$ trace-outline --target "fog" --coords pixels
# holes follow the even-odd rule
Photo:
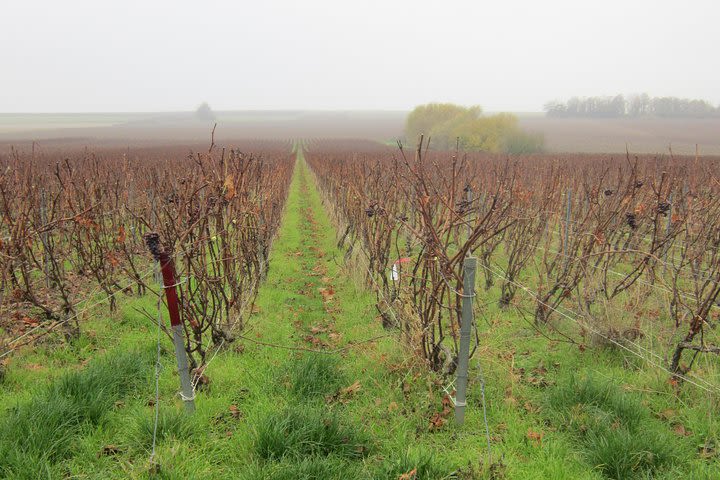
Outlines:
[[[205,100],[216,110],[277,109],[366,109],[405,110],[432,100],[481,105],[488,111],[540,111],[544,103],[558,97],[642,93],[704,98],[717,105],[720,101],[717,22],[720,8],[714,1],[540,1],[382,1],[346,2],[330,0],[242,2],[220,1],[121,0],[1,1],[0,10],[0,112],[189,111]]]

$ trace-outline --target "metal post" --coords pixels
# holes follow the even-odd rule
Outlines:
[[[190,376],[188,360],[184,342],[184,332],[179,312],[176,277],[174,263],[167,253],[162,250],[158,233],[148,233],[144,237],[149,250],[160,264],[163,283],[171,325],[181,387],[181,396],[188,413],[193,413],[195,409],[194,400],[194,391]]]
[[[411,245],[412,247],[412,236],[411,227],[414,228],[415,226],[415,204],[414,206],[415,195],[414,188],[411,188],[410,195],[408,199],[406,208],[408,212],[409,216],[406,222],[408,226],[405,230],[406,252],[406,256],[410,257],[412,254]]]
[[[566,223],[565,230],[565,235],[563,248],[563,252],[567,261],[570,227],[571,216],[572,198],[572,189],[568,189],[567,192]]]
[[[668,202],[669,206],[667,213],[666,232],[666,238],[670,235],[672,227],[673,194],[671,191]],[[670,249],[670,245],[669,243],[665,246],[664,251],[663,266],[663,270],[666,271],[667,265],[668,253]]]
[[[467,207],[469,213],[472,205],[473,198],[473,194],[471,185],[467,183],[466,190],[466,195]],[[468,241],[472,234],[473,230],[471,219],[469,219],[467,224],[468,236]],[[471,253],[468,249],[467,256],[469,257]]]
[[[133,192],[134,182],[131,178],[128,182],[128,192],[126,208],[126,212],[132,212],[133,206]],[[131,237],[133,241],[133,246],[136,238],[136,228],[135,226],[136,222],[135,218],[131,214],[129,221],[129,228],[131,232]]]
[[[672,222],[673,198],[673,193],[671,193],[669,197],[669,202],[668,200],[669,206],[667,216],[666,235],[669,235],[671,231]]]
[[[463,424],[465,416],[466,400],[471,332],[473,321],[473,302],[475,286],[475,276],[477,259],[474,257],[468,257],[464,260],[463,269],[463,284],[462,307],[460,342],[458,357],[458,366],[456,384],[455,413],[455,419],[458,424]]]
[[[258,215],[258,222],[256,228],[256,238],[259,267],[260,270],[259,277],[261,281],[265,279],[266,271],[266,263],[267,259],[265,255],[269,253],[269,244],[264,243],[262,236],[265,227],[263,213],[263,199],[262,195],[258,193],[257,197],[259,206]],[[262,249],[264,245],[265,249]]]
[[[49,252],[48,254],[49,245],[48,232],[44,229],[41,235],[41,242],[43,246],[43,270],[45,278],[46,287],[50,289],[49,264]],[[43,227],[48,224],[47,214],[46,195],[45,190],[41,190],[40,197],[40,220]]]

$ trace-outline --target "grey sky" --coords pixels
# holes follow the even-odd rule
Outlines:
[[[579,1],[379,1],[346,2],[337,0],[282,1],[88,0],[0,0],[0,112],[143,111],[190,110],[206,99],[214,109],[404,109],[433,100],[482,105],[487,110],[538,111],[547,100],[565,97],[639,92],[703,98],[720,104],[720,64],[718,58],[720,3],[708,0],[638,1],[627,0]]]

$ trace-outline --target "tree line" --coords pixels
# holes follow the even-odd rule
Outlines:
[[[663,117],[696,118],[720,117],[720,106],[716,107],[706,100],[674,97],[651,97],[646,93],[626,97],[622,95],[608,96],[573,97],[566,101],[552,101],[545,104],[544,110],[549,117],[582,117],[605,118],[628,117]]]

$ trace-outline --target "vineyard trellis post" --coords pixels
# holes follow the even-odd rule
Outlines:
[[[134,205],[133,198],[133,189],[134,183],[131,178],[128,182],[128,188],[126,208],[128,212],[132,211]],[[131,237],[134,244],[136,237],[136,220],[130,215],[129,226],[131,233]]]
[[[41,235],[41,241],[43,248],[43,272],[45,279],[46,287],[50,288],[51,285],[49,271],[49,240],[46,226],[48,222],[46,193],[43,188],[40,193],[40,221],[43,232]]]
[[[470,212],[472,208],[473,196],[472,186],[469,184],[467,184],[466,189],[466,196],[467,208]],[[468,238],[470,238],[472,234],[473,228],[473,224],[470,218],[467,225],[468,234]],[[471,256],[470,255],[470,249],[468,249],[467,257]]]
[[[463,270],[463,285],[460,333],[460,342],[458,356],[458,366],[456,382],[455,415],[456,421],[459,425],[464,423],[466,404],[466,395],[468,379],[469,356],[471,336],[471,332],[473,320],[473,302],[475,294],[475,276],[477,259],[474,257],[468,257],[464,259]]]
[[[672,227],[673,203],[673,193],[671,192],[669,196],[668,203],[669,207],[667,212],[666,233],[666,237],[669,237]],[[668,253],[670,249],[670,244],[664,248],[664,259],[663,257],[664,273],[667,269],[667,265]]]
[[[569,238],[571,217],[572,199],[572,189],[568,189],[567,192],[566,220],[564,240],[563,249],[563,253],[567,261]]]
[[[262,195],[258,195],[258,201],[259,207],[256,228],[256,238],[259,266],[259,278],[261,282],[264,279],[266,274],[266,255],[269,250],[269,245],[265,245],[263,249],[262,232],[265,226],[262,213],[263,209],[263,199]]]
[[[158,233],[149,233],[145,235],[146,243],[155,260],[159,262],[162,275],[163,287],[165,293],[170,320],[173,340],[181,386],[181,397],[188,413],[193,413],[195,409],[194,400],[194,390],[190,376],[188,359],[184,343],[184,332],[182,323],[180,319],[175,270],[173,259],[161,247]]]

